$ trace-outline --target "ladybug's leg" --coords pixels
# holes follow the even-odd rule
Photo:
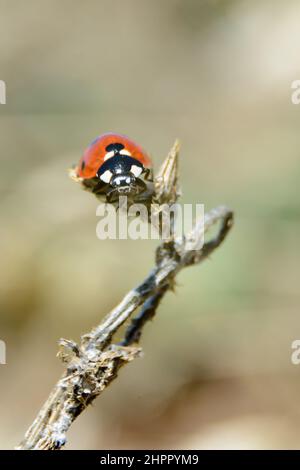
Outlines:
[[[147,189],[147,186],[145,182],[141,179],[137,179],[135,183],[139,190],[139,193],[141,193]]]
[[[115,190],[110,190],[112,191],[107,192],[106,197],[106,199],[108,203],[112,203],[113,201],[114,198],[115,200]]]
[[[148,168],[146,168],[144,172],[144,177],[146,181],[153,181],[153,170]]]
[[[97,179],[94,183],[93,187],[92,192],[98,196],[105,194],[107,190],[107,184],[105,184]]]

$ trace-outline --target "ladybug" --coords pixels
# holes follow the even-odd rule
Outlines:
[[[108,202],[117,202],[120,195],[126,195],[131,201],[148,201],[153,193],[153,179],[152,162],[150,158],[140,146],[124,135],[113,133],[107,133],[99,136],[94,140],[86,150],[75,169],[75,178],[81,182],[85,188],[89,190],[97,196],[105,196]]]

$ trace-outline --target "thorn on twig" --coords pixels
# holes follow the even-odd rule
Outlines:
[[[154,198],[156,203],[160,205],[167,203],[169,205],[175,203],[180,194],[178,183],[179,172],[178,167],[179,153],[180,145],[178,140],[176,140],[167,157],[161,166],[154,180],[155,196]]]

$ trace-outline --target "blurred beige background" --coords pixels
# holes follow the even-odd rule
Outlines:
[[[299,248],[300,107],[291,103],[291,81],[300,78],[300,3],[296,0],[166,0],[162,1],[116,0],[27,0],[0,0],[0,79],[7,81],[7,105],[0,105],[1,195],[0,267],[0,338],[7,343],[7,365],[0,365],[0,448],[11,448],[19,442],[63,369],[55,355],[59,337],[76,339],[97,323],[152,267],[155,241],[100,241],[95,237],[97,200],[69,180],[65,169],[76,163],[87,145],[100,133],[112,131],[125,133],[145,147],[158,167],[176,137],[182,139],[181,174],[184,202],[203,202],[207,209],[224,202],[236,211],[236,223],[232,234],[210,261],[180,274],[176,293],[167,295],[154,322],[147,326],[143,340],[144,356],[121,371],[118,379],[73,426],[69,434],[68,449],[135,448],[300,448],[300,366],[291,365],[291,341],[300,339]]]

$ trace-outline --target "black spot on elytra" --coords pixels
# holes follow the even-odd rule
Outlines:
[[[111,143],[113,144],[109,144],[106,148],[107,153],[108,152],[113,151],[116,153],[118,153],[120,150],[124,149],[124,145],[120,143]]]
[[[84,170],[85,166],[85,161],[82,161],[81,168],[82,172]]]

